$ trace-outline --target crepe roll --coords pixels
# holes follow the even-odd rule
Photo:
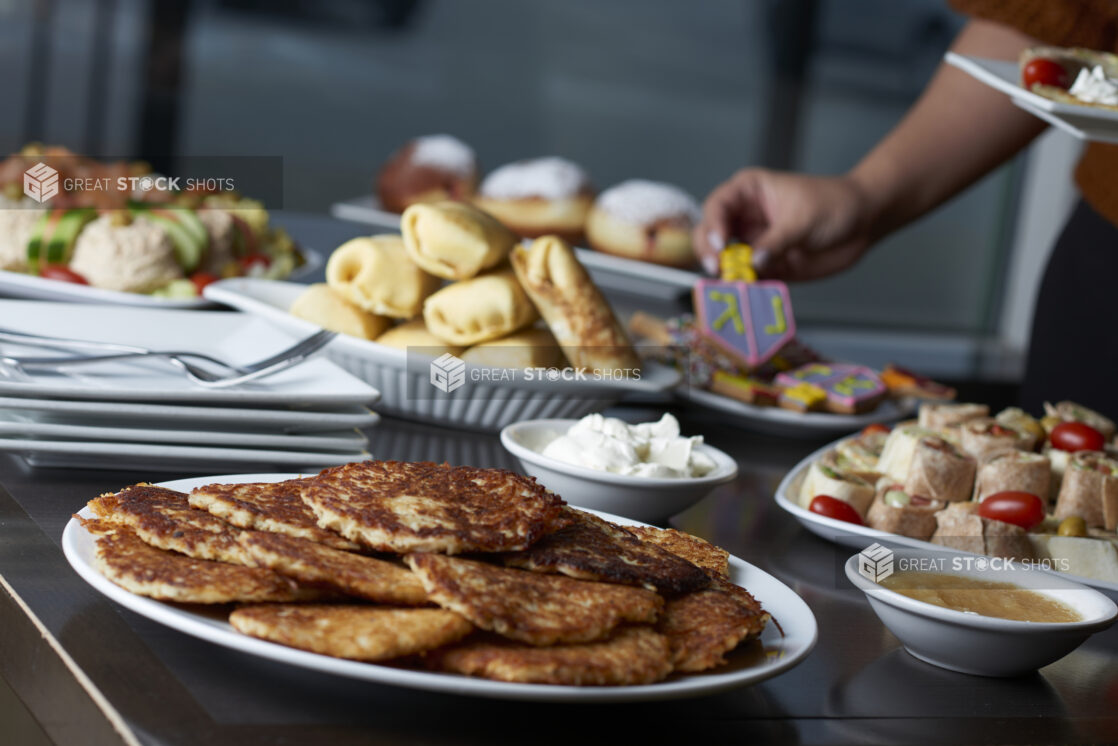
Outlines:
[[[640,361],[608,303],[568,244],[556,236],[544,236],[526,246],[522,245],[513,250],[511,259],[516,275],[538,309],[572,366],[597,372],[608,371],[623,375],[640,369]]]
[[[376,342],[398,349],[405,350],[413,348],[435,357],[448,353],[459,356],[463,351],[463,347],[456,345],[448,344],[428,331],[422,318],[400,324],[390,329],[377,338]]]
[[[538,328],[528,328],[503,337],[476,345],[466,350],[460,357],[466,362],[487,367],[516,368],[557,368],[564,365],[563,355],[554,338],[547,330]]]
[[[946,502],[956,502],[971,499],[977,466],[974,458],[960,451],[943,439],[935,436],[927,436],[919,440],[914,450],[912,460],[904,484],[904,492]]]
[[[386,317],[370,313],[348,302],[323,283],[310,285],[297,299],[290,308],[291,314],[329,330],[367,340],[374,340],[391,325],[391,321]]]
[[[1048,416],[1057,418],[1062,421],[1079,422],[1086,424],[1098,431],[1109,441],[1113,438],[1116,432],[1115,423],[1107,417],[1082,405],[1069,401],[1062,401],[1054,405],[1046,402],[1044,406]]]
[[[440,202],[432,204],[414,204],[405,210],[401,219],[404,245],[408,255],[417,265],[433,275],[450,280],[463,280],[472,278],[504,261],[518,239],[515,234],[490,215],[470,205],[454,202]]]
[[[1082,451],[1072,455],[1066,468],[1054,512],[1055,518],[1061,520],[1070,516],[1077,515],[1084,519],[1088,527],[1101,527],[1112,532],[1118,524],[1118,463],[1099,452]]]
[[[851,505],[863,517],[874,499],[874,486],[858,476],[841,472],[823,463],[821,459],[812,463],[801,490],[800,501],[802,507],[807,508],[816,496],[825,495],[841,500]]]
[[[935,531],[937,526],[936,513],[945,507],[945,503],[917,495],[909,495],[901,485],[890,482],[885,483],[879,490],[866,516],[867,525],[875,529],[927,541]]]
[[[889,434],[884,444],[877,466],[877,471],[890,477],[894,480],[903,484],[907,477],[918,444],[921,438],[938,435],[933,431],[917,425],[901,423],[897,425]]]
[[[1006,491],[1019,491],[1037,495],[1045,504],[1049,501],[1051,474],[1051,463],[1045,455],[1013,450],[994,456],[979,467],[974,498],[980,502],[991,495]]]
[[[990,413],[987,405],[971,403],[930,403],[920,405],[917,423],[922,427],[933,430],[939,430],[960,425],[975,419],[988,417]]]
[[[472,345],[503,337],[536,321],[539,317],[536,309],[511,271],[505,270],[484,275],[449,285],[430,296],[424,304],[423,314],[428,330],[447,343],[465,346]]]
[[[422,270],[407,257],[402,238],[395,234],[352,239],[336,249],[327,263],[326,280],[333,291],[351,303],[369,312],[398,319],[411,319],[421,312],[425,299],[439,287],[441,281]]]
[[[960,432],[962,449],[971,455],[981,464],[1000,453],[1011,450],[1028,450],[1029,436],[1014,429],[1003,426],[990,419],[966,422]]]

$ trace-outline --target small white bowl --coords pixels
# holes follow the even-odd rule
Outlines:
[[[884,624],[902,643],[908,652],[927,663],[958,672],[981,676],[1004,677],[1022,675],[1054,662],[1067,655],[1093,634],[1109,627],[1118,615],[1118,608],[1106,595],[1043,570],[1030,568],[1019,562],[1008,568],[1000,561],[992,568],[990,559],[935,551],[896,548],[893,567],[899,558],[941,560],[943,569],[930,570],[990,581],[1011,583],[1065,603],[1081,615],[1081,621],[1064,623],[1041,623],[1016,621],[956,611],[913,599],[889,590],[859,573],[859,555],[850,556],[844,567],[847,577],[866,594],[872,608]],[[958,569],[952,564],[958,559]]]
[[[726,453],[704,444],[697,449],[716,463],[715,468],[706,476],[691,478],[657,478],[622,475],[578,466],[542,455],[539,451],[551,440],[564,434],[578,419],[537,419],[514,423],[502,429],[500,439],[505,448],[519,460],[525,472],[573,505],[612,513],[645,522],[661,521],[686,509],[707,495],[716,487],[734,480],[739,472],[736,461]]]

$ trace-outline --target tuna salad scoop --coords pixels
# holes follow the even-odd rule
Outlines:
[[[157,224],[140,217],[125,225],[115,224],[110,215],[105,215],[89,223],[78,237],[70,265],[71,269],[84,277],[92,286],[125,292],[146,293],[162,287],[171,281],[183,277],[182,269],[176,260],[174,246],[169,236]]]

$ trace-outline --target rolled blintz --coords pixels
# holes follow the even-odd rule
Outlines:
[[[904,484],[904,492],[946,502],[957,502],[971,499],[977,466],[974,458],[960,451],[943,439],[935,436],[927,436],[919,440],[914,450],[913,457]]]
[[[903,484],[907,477],[918,444],[921,438],[938,435],[933,431],[918,425],[899,423],[889,434],[882,449],[877,465],[877,471],[890,477],[894,480]]]
[[[922,427],[933,430],[940,430],[957,426],[975,419],[989,417],[989,409],[988,405],[969,403],[930,403],[920,405],[917,423]]]
[[[979,467],[974,498],[980,502],[991,495],[1006,491],[1019,491],[1036,495],[1047,504],[1049,500],[1051,475],[1051,465],[1049,459],[1044,455],[1021,451],[1012,450],[994,456]]]
[[[385,332],[377,338],[376,342],[387,346],[406,351],[410,348],[417,348],[421,353],[436,357],[446,354],[459,355],[464,349],[460,346],[448,344],[428,331],[422,317],[396,326]]]
[[[874,499],[874,486],[856,475],[840,472],[818,460],[813,462],[801,488],[800,501],[802,507],[808,508],[812,500],[819,495],[826,495],[843,501],[851,505],[863,517]]]
[[[943,502],[909,494],[899,485],[886,480],[879,488],[876,496],[866,516],[867,525],[875,529],[927,541],[935,531],[937,526],[936,513],[945,507]]]
[[[513,368],[549,368],[563,366],[563,354],[553,337],[547,330],[538,328],[529,328],[469,348],[459,357],[469,363],[490,367]]]
[[[408,255],[414,263],[432,275],[451,280],[465,280],[499,264],[506,258],[518,239],[515,234],[490,215],[469,205],[455,202],[440,202],[432,204],[414,204],[406,209],[401,218],[404,245]]]
[[[510,270],[483,275],[446,286],[429,297],[424,304],[423,315],[428,331],[450,344],[467,346],[503,337],[534,322],[538,317],[538,312]]]
[[[1006,427],[988,419],[966,422],[960,430],[960,443],[963,450],[971,455],[981,464],[996,454],[1011,450],[1028,450],[1029,436],[1019,431]]]
[[[1082,451],[1072,455],[1066,468],[1054,512],[1054,517],[1061,520],[1070,516],[1077,515],[1083,518],[1088,527],[1101,527],[1112,532],[1118,524],[1118,463],[1099,452]]]
[[[387,317],[370,313],[348,302],[324,283],[310,285],[296,300],[289,309],[292,315],[318,325],[326,329],[367,340],[374,340],[392,325]]]
[[[396,234],[352,239],[336,249],[327,263],[326,278],[331,289],[347,301],[368,312],[399,319],[408,319],[420,314],[425,299],[439,287],[440,281],[417,266],[407,257],[402,238]]]
[[[610,306],[568,244],[555,235],[538,238],[528,246],[520,245],[512,251],[511,262],[518,278],[542,316],[573,367],[589,369],[596,372],[609,371],[625,374],[640,370],[640,361]]]

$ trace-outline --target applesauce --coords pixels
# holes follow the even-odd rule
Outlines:
[[[1009,583],[989,581],[960,575],[915,571],[901,571],[878,582],[883,587],[916,600],[957,611],[1018,621],[1045,623],[1065,623],[1081,621],[1081,615],[1066,604],[1040,593]]]

